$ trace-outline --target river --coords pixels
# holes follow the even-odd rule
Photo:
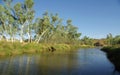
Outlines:
[[[105,53],[99,50],[101,49],[97,48],[88,48],[86,49],[82,49],[74,50],[69,52],[59,53],[55,53],[39,54],[34,54],[14,56],[4,58],[0,58],[0,75],[120,75],[120,73],[115,70],[114,66],[107,58]]]

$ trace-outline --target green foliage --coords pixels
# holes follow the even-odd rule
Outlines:
[[[16,12],[20,12],[22,10],[21,7],[21,3],[17,3],[14,7],[14,8]]]
[[[0,13],[4,12],[5,10],[5,9],[1,4],[0,6]]]
[[[120,35],[118,35],[114,37],[113,40],[112,44],[114,45],[119,44],[120,44]]]
[[[25,0],[25,2],[24,2],[27,8],[31,9],[32,8],[34,4],[33,0]]]
[[[106,38],[107,44],[108,45],[116,45],[120,44],[120,35],[118,35],[114,37],[113,38],[112,34],[108,34]]]
[[[116,69],[120,71],[120,63],[119,65],[120,61],[120,45],[113,45],[115,46],[111,46],[103,47],[101,50],[106,52],[107,54],[107,56],[110,60],[115,66]]]
[[[77,32],[78,28],[73,25],[72,24],[72,20],[70,20],[70,19],[66,21],[67,25],[63,25],[62,20],[63,19],[59,18],[58,14],[50,14],[47,12],[44,13],[42,18],[36,18],[36,20],[37,21],[33,22],[34,18],[34,14],[35,12],[33,8],[34,2],[33,0],[25,0],[24,3],[21,3],[19,2],[12,6],[11,7],[12,0],[4,0],[5,5],[3,8],[3,5],[0,5],[0,16],[1,14],[0,21],[0,28],[2,32],[2,34],[6,33],[8,37],[9,35],[12,42],[14,42],[15,36],[18,36],[20,38],[20,42],[23,42],[24,40],[28,40],[28,42],[32,42],[33,41],[37,43],[41,42],[50,43],[48,42],[55,43],[70,43],[75,44],[72,42],[78,41],[80,36],[82,34]],[[34,33],[34,38],[33,36]],[[27,37],[25,36],[28,35]],[[25,39],[23,38],[26,37]]]
[[[78,40],[81,34],[82,33],[78,33],[77,31],[77,27],[73,26],[71,21],[71,25],[70,26],[66,26],[62,24],[62,20],[63,19],[59,18],[58,14],[52,15],[54,14],[49,15],[48,12],[46,12],[43,14],[43,18],[38,18],[37,17],[36,22],[34,27],[36,28],[35,31],[38,36],[37,38],[42,38],[38,41],[40,42],[44,42],[48,43],[46,42],[50,43],[48,42],[55,43],[68,43],[66,42],[72,43],[74,41]]]
[[[21,3],[19,2],[14,5],[10,5],[12,4],[12,0],[4,0],[4,3],[6,4],[0,5],[0,33],[2,37],[1,39],[0,37],[0,55],[10,55],[27,53],[44,52],[48,51],[48,47],[49,48],[53,46],[55,49],[63,51],[65,50],[69,50],[73,47],[74,49],[78,43],[76,45],[76,43],[81,35],[82,34],[77,32],[78,28],[73,25],[71,20],[70,19],[66,21],[66,25],[63,24],[62,20],[59,16],[58,14],[50,14],[47,12],[45,12],[41,18],[38,18],[34,19],[35,12],[33,8],[34,2],[33,0],[25,0],[24,3]],[[44,43],[49,43],[47,44],[43,44]],[[74,46],[74,47],[72,46],[73,44]],[[39,43],[39,44],[35,44],[38,43]],[[19,41],[21,42],[18,42]]]
[[[119,65],[120,61],[120,35],[118,35],[114,37],[113,38],[112,34],[108,34],[106,39],[107,41],[107,46],[103,47],[101,50],[106,52],[107,54],[107,56],[113,64],[115,64],[116,69],[120,71],[120,63]]]
[[[81,44],[85,45],[89,45],[93,46],[94,42],[94,39],[90,38],[86,36],[85,36],[81,39],[80,43],[81,41]]]

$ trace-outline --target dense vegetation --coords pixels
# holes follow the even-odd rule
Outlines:
[[[0,4],[0,55],[9,55],[16,54],[31,53],[44,52],[48,51],[53,48],[63,51],[65,50],[69,50],[73,48],[84,47],[104,46],[108,46],[119,45],[120,43],[120,35],[113,37],[112,34],[108,34],[106,38],[104,39],[96,39],[90,38],[86,36],[80,39],[81,33],[78,33],[78,28],[74,25],[72,24],[72,20],[70,19],[67,20],[66,23],[63,23],[63,19],[60,18],[58,14],[51,14],[46,11],[47,12],[43,13],[42,18],[41,16],[35,17],[35,11],[33,7],[34,5],[34,1],[32,0],[26,0],[22,3],[19,2],[14,5],[12,2],[14,0],[3,0],[4,4]],[[114,53],[113,51],[112,53]]]
[[[113,61],[113,64],[115,64],[116,69],[120,71],[120,35],[118,35],[114,37],[113,38],[112,34],[108,34],[110,35],[107,35],[107,39],[105,40],[107,40],[107,44],[108,46],[102,48],[102,51],[105,51],[107,54],[108,59],[109,58],[112,63]]]
[[[0,5],[0,40],[4,40],[13,42],[18,41],[23,42],[27,42],[32,43],[30,42],[38,43],[42,42],[51,43],[73,43],[77,41],[78,41],[79,37],[80,37],[81,33],[79,33],[78,34],[77,29],[79,29],[72,24],[72,20],[68,19],[66,22],[66,25],[63,24],[61,18],[59,18],[58,14],[50,14],[47,12],[44,13],[42,17],[39,17],[35,18],[35,12],[33,8],[34,3],[33,0],[25,0],[25,2],[23,3],[17,3],[14,5],[12,5],[12,0],[4,0],[4,4],[2,5]]]
[[[68,49],[69,50],[72,48],[77,48],[79,44],[79,38],[81,35],[82,34],[77,32],[78,28],[73,25],[71,19],[66,20],[66,24],[64,24],[58,14],[50,14],[47,12],[44,13],[42,17],[35,17],[35,12],[33,8],[34,4],[34,1],[32,0],[25,0],[23,4],[19,2],[14,5],[12,3],[13,0],[3,0],[4,4],[1,4],[0,7],[0,55],[8,55],[17,54],[37,52],[45,52],[52,49],[55,50],[64,50]]]

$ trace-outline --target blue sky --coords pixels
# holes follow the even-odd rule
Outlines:
[[[58,16],[64,19],[62,20],[72,19],[73,23],[73,25],[77,26],[80,29],[77,31],[82,33],[82,37],[86,35],[92,38],[105,38],[108,33],[112,33],[114,35],[112,36],[119,35],[120,35],[120,0],[34,0],[35,2],[34,8],[36,13],[36,17],[42,16],[42,15],[46,10],[51,13],[57,13],[60,15]],[[14,0],[12,1],[22,2],[25,0]]]

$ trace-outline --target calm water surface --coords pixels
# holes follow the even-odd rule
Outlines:
[[[73,51],[66,53],[53,53],[45,54],[27,55],[17,56],[5,58],[0,59],[0,75],[120,75],[120,73],[115,70],[114,66],[107,58],[105,53],[101,51],[97,48],[90,48],[88,49],[81,49]]]

